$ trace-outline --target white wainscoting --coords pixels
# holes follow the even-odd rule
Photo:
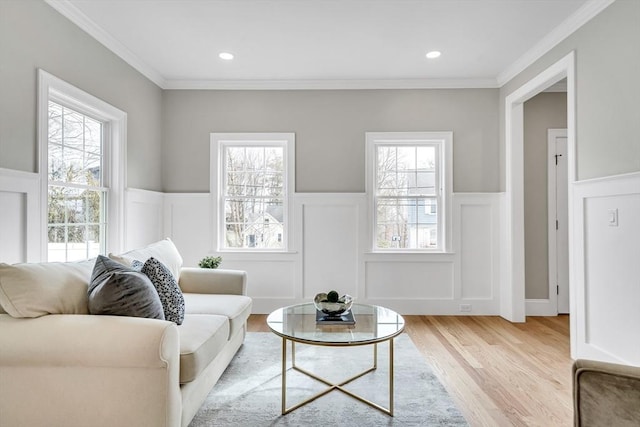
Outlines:
[[[182,255],[185,267],[196,267],[202,258],[212,253],[212,247],[211,201],[209,193],[166,193],[164,207],[164,236],[172,239]]]
[[[165,197],[164,193],[132,188],[126,189],[126,201],[125,250],[133,249],[143,247],[153,242],[158,241],[164,238],[164,205]]]
[[[409,254],[365,253],[364,258],[364,273],[365,302],[384,305],[406,314],[461,315],[495,315],[499,314],[500,264],[500,202],[502,197],[501,193],[454,193],[452,207],[452,225],[453,235],[451,252],[442,254]]]
[[[0,262],[12,264],[22,262],[37,262],[41,260],[41,251],[40,180],[39,174],[0,168]]]
[[[364,194],[299,194],[295,196],[294,209],[297,226],[296,245],[301,251],[302,273],[302,298],[309,301],[318,293],[335,289],[342,293],[351,295],[358,300],[364,296],[358,285],[363,249],[363,234],[366,229],[366,198]]]
[[[640,366],[640,173],[630,174],[578,182],[574,184],[573,210],[576,221],[574,228],[574,259],[572,272],[571,301],[572,338],[575,350],[574,357],[609,361]],[[611,216],[617,211],[617,225],[610,224]]]
[[[318,292],[333,289],[353,295],[359,302],[386,305],[405,314],[452,314],[497,315],[499,311],[500,202],[503,196],[498,193],[454,193],[452,207],[453,235],[451,252],[443,254],[403,254],[373,253],[368,250],[367,199],[364,193],[335,194],[319,193],[297,193],[293,198],[294,215],[292,227],[294,245],[288,253],[215,253],[215,231],[210,222],[211,202],[209,194],[164,194],[164,236],[172,238],[182,255],[187,266],[195,266],[204,255],[222,255],[222,268],[246,270],[249,276],[248,293],[254,300],[254,313],[267,313],[280,306],[310,300]]]

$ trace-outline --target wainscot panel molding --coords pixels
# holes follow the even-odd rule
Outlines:
[[[587,358],[640,366],[640,311],[638,307],[640,300],[640,264],[638,255],[640,251],[640,173],[627,174],[577,182],[573,185],[574,233],[574,259],[572,263],[570,292],[571,314],[571,337],[577,341],[575,358]]]
[[[132,188],[128,188],[125,193],[126,201],[125,250],[140,248],[164,238],[164,203],[165,197],[164,193],[146,190]]]
[[[364,253],[365,302],[387,306],[404,314],[465,315],[497,315],[499,311],[500,271],[500,220],[502,193],[453,193],[452,214],[453,245],[451,253]]]
[[[369,231],[366,193],[296,193],[291,201],[294,210],[291,227],[293,245],[287,253],[215,252],[216,235],[211,220],[211,202],[209,193],[190,193],[185,194],[164,194],[164,236],[171,237],[182,254],[186,266],[196,266],[199,260],[206,255],[222,255],[221,268],[246,270],[249,277],[247,293],[254,299],[253,313],[267,313],[281,306],[310,301],[316,293],[333,289],[354,296],[358,302],[384,305],[405,314],[477,314],[497,315],[499,311],[500,204],[502,193],[454,193],[452,205],[453,251],[446,253],[376,253],[369,250]]]
[[[212,254],[213,242],[211,241],[212,233],[211,197],[209,193],[165,193],[164,206],[164,236],[172,239],[183,258],[183,265],[187,267],[196,267],[202,258]]]
[[[365,193],[347,193],[343,194],[329,193],[296,193],[294,207],[297,235],[296,246],[301,252],[302,294],[298,295],[308,302],[318,293],[335,289],[342,294],[348,294],[361,301],[364,294],[359,282],[362,265],[362,256],[366,234],[366,211],[367,201]]]
[[[228,253],[221,253],[223,260],[220,268],[231,269],[237,269],[247,271],[248,276],[247,287],[247,294],[253,298],[252,313],[268,313],[279,307],[295,304],[302,301],[299,274],[299,267],[300,263],[298,254],[293,253],[275,254],[256,254],[259,256],[250,256],[250,254]]]
[[[8,169],[0,168],[0,262],[8,263],[37,262],[41,261],[41,223],[42,219],[40,213],[40,177],[38,173],[32,173]]]

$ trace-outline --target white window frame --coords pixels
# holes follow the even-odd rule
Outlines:
[[[250,252],[260,252],[275,253],[289,252],[293,245],[293,195],[295,191],[295,133],[210,133],[210,187],[213,217],[213,241],[216,245],[211,251],[228,253],[237,252],[243,253]],[[225,169],[223,153],[225,146],[244,146],[250,145],[259,146],[280,146],[284,148],[283,205],[283,247],[278,249],[258,248],[225,248],[224,241],[225,237],[224,226],[224,179]]]
[[[39,68],[38,73],[38,126],[39,170],[41,185],[41,260],[47,260],[48,254],[48,176],[48,116],[49,100],[57,103],[103,122],[103,186],[107,187],[106,214],[106,241],[103,247],[106,253],[123,251],[125,231],[125,208],[124,197],[126,181],[126,154],[127,114],[115,107]]]
[[[372,252],[381,253],[448,253],[451,249],[452,236],[451,227],[452,222],[451,207],[453,184],[452,180],[453,172],[452,154],[453,132],[366,132],[366,188],[369,210],[369,223],[368,246]],[[409,249],[405,248],[395,249],[381,249],[376,247],[376,228],[377,220],[376,197],[376,173],[377,169],[376,148],[380,145],[415,146],[422,144],[436,145],[438,149],[438,174],[435,178],[439,188],[438,203],[438,221],[437,225],[438,243],[437,248],[421,249]]]

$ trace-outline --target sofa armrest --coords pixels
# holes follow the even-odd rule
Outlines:
[[[579,359],[574,362],[572,371],[573,375],[574,425],[582,427],[607,425],[616,426],[640,426],[640,367],[623,365],[597,361]]]
[[[29,319],[16,319],[3,314],[0,321],[0,365],[34,365],[45,364],[49,366],[124,367],[167,368],[169,364],[179,359],[179,340],[177,328],[174,323],[161,320],[119,316],[79,315],[50,315]]]
[[[188,293],[211,294],[223,294],[246,295],[247,275],[246,271],[234,270],[193,268],[188,268],[186,267],[181,269],[179,284],[183,292]]]
[[[175,427],[179,425],[182,405],[179,381],[180,358],[178,327],[173,323],[159,320],[116,316],[76,315],[51,315],[27,319],[13,318],[6,314],[0,315],[0,425],[26,425],[34,427],[55,425],[76,426],[108,426],[123,425]]]

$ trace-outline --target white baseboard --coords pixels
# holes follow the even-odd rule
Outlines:
[[[557,316],[557,306],[554,306],[549,299],[525,299],[525,311],[527,316]]]

